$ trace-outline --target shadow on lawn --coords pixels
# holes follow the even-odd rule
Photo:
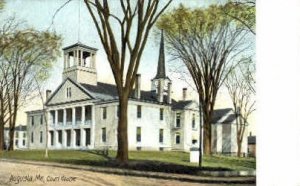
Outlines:
[[[184,174],[197,175],[199,171],[203,170],[208,171],[228,171],[232,169],[228,169],[219,167],[202,167],[202,168],[191,166],[175,164],[176,163],[170,163],[158,161],[147,160],[143,160],[131,159],[126,165],[118,163],[115,159],[110,157],[107,155],[100,154],[96,152],[92,151],[87,151],[87,152],[98,155],[100,157],[102,157],[98,159],[106,158],[106,161],[96,160],[82,160],[78,159],[68,160],[59,160],[59,162],[64,163],[74,164],[81,165],[85,165],[101,167],[112,168],[127,169],[131,170],[144,171],[151,171],[156,172],[171,173]]]

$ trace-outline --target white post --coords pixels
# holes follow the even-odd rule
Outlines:
[[[63,147],[67,147],[67,134],[66,130],[62,130],[62,145]]]
[[[75,50],[74,53],[74,65],[77,66],[78,66],[78,50]]]
[[[95,135],[95,105],[92,105],[92,115],[91,120],[92,118],[92,124],[90,132],[90,144],[91,148],[94,148],[95,146],[94,142],[95,140],[94,141]]]
[[[80,50],[81,54],[80,58],[81,56],[81,63],[82,65],[80,66],[86,66],[84,65],[83,56],[83,50]]]
[[[71,145],[70,143],[71,147],[71,148],[75,148],[76,146],[76,137],[75,130],[73,129],[71,129]]]
[[[57,126],[58,124],[58,110],[55,110],[55,121],[54,126]]]

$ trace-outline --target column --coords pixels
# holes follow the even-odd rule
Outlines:
[[[63,126],[66,126],[66,108],[64,108],[63,111]]]
[[[95,105],[92,105],[92,115],[91,120],[92,118],[92,124],[90,130],[90,141],[91,145],[90,143],[91,148],[94,148],[95,146],[94,141],[95,143]]]
[[[66,130],[62,130],[62,147],[66,147],[67,145],[67,137]]]
[[[90,54],[92,55],[91,63],[92,67],[92,68],[96,68],[95,63],[95,53]]]
[[[77,66],[78,66],[78,50],[75,50],[74,53],[74,65]]]
[[[80,50],[81,54],[80,58],[81,60],[81,66],[84,66],[83,55],[83,50]]]
[[[48,149],[51,149],[52,148],[51,143],[51,138],[50,131],[48,131]],[[52,137],[53,139],[53,136]]]
[[[82,121],[81,119],[81,124],[84,125],[85,123],[85,106],[82,106],[82,111],[81,109],[82,113],[81,111],[82,117],[81,116]]]
[[[85,134],[85,130],[86,129],[82,128],[80,130],[80,137],[81,137],[80,141],[80,145],[81,147],[85,147],[86,143],[85,145],[86,141],[86,140],[85,136],[86,138]]]
[[[72,125],[76,125],[76,111],[74,106],[72,109]]]
[[[57,126],[58,124],[58,110],[55,110],[55,121],[54,126]]]

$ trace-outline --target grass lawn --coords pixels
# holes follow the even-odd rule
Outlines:
[[[114,160],[116,153],[115,151],[109,151],[109,155],[106,156],[99,154],[95,151],[86,151],[64,150],[57,150],[49,151],[49,159],[44,159],[44,151],[36,150],[31,150],[29,151],[22,151],[0,152],[0,158],[19,159],[26,160],[45,161],[66,163],[75,164],[111,167],[126,168],[136,170],[152,171],[194,174],[200,170],[195,163],[189,163],[189,153],[184,152],[166,151],[133,151],[129,152],[130,164],[122,167]],[[201,170],[254,170],[256,167],[256,160],[253,158],[242,158],[222,156],[204,156],[203,167]]]

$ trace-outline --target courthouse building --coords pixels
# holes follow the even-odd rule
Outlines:
[[[46,109],[27,112],[27,116],[28,145],[29,149],[38,149],[45,148],[46,130],[45,124],[48,123],[48,143],[50,149],[97,149],[106,148],[117,149],[118,97],[116,85],[100,82],[97,81],[96,60],[96,55],[97,49],[76,42],[76,44],[63,48],[64,58],[64,63],[63,78],[62,82],[53,93],[47,90],[47,96]],[[194,146],[199,146],[199,106],[197,102],[187,99],[186,89],[183,89],[183,95],[181,100],[177,100],[172,99],[172,83],[171,79],[167,77],[165,70],[164,40],[162,35],[159,51],[156,74],[151,81],[151,90],[147,91],[141,90],[141,74],[137,75],[134,89],[130,97],[128,105],[128,140],[129,150],[178,150],[187,151]],[[44,121],[43,113],[46,113],[47,122]]]

